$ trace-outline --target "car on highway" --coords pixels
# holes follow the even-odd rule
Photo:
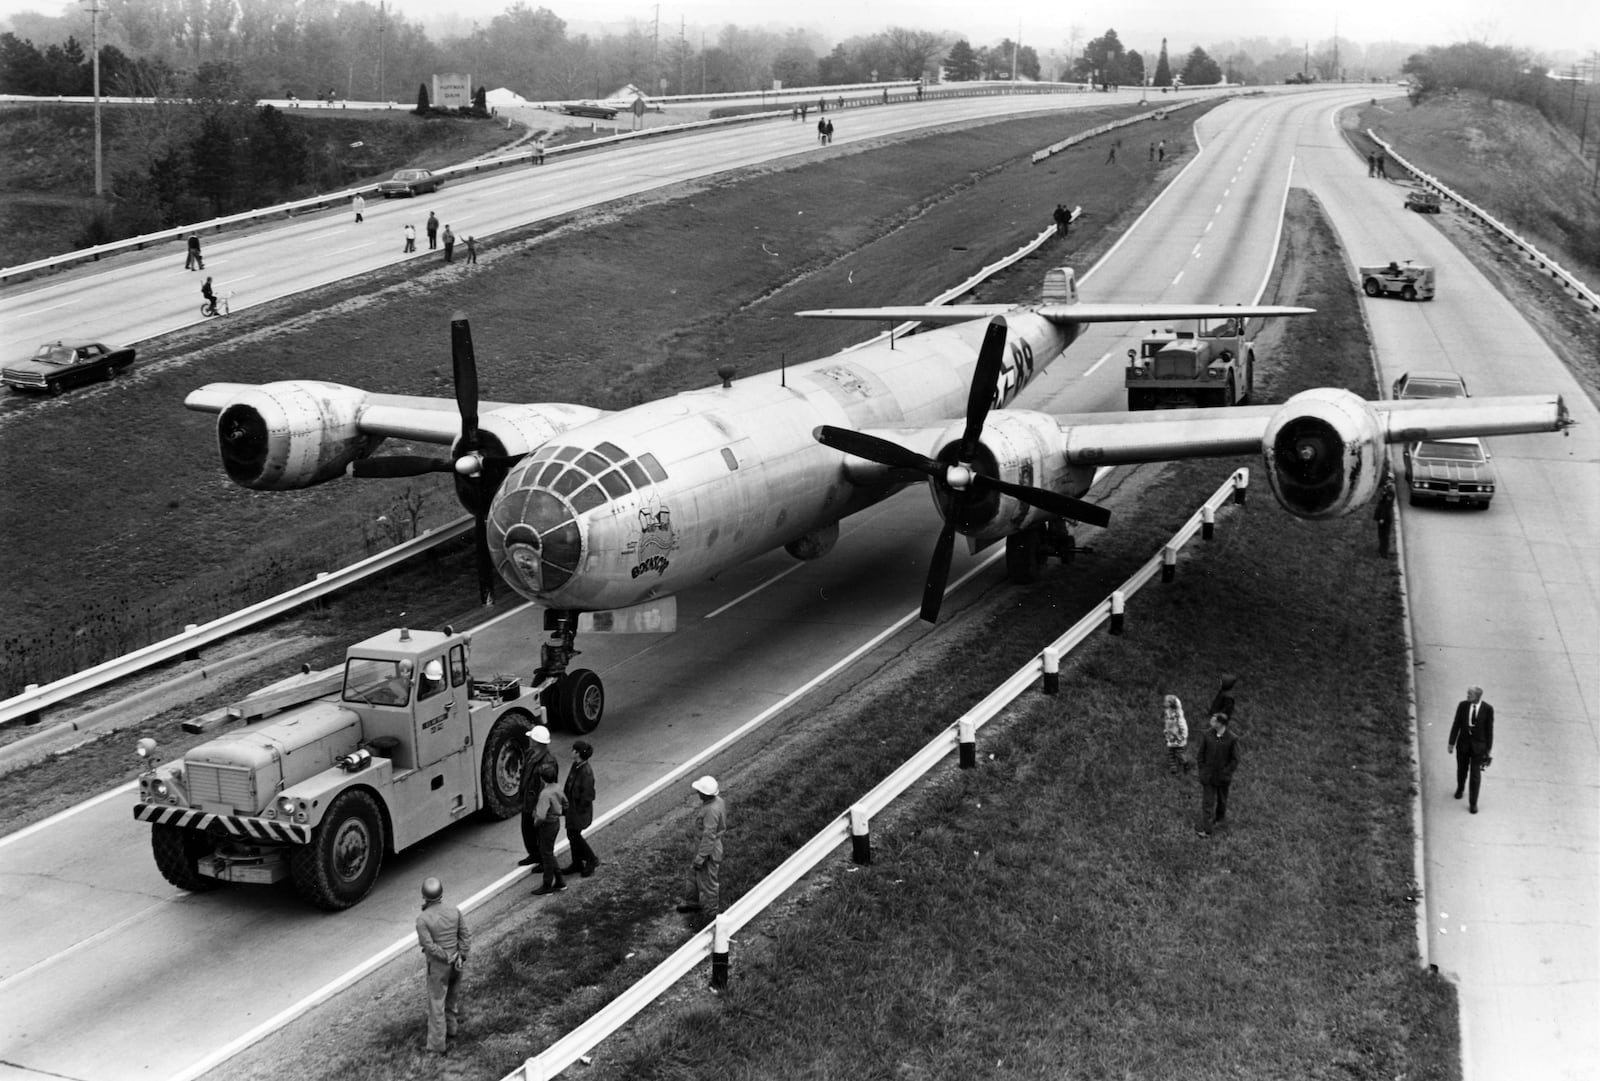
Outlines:
[[[1432,213],[1436,214],[1441,212],[1441,203],[1439,195],[1433,192],[1417,189],[1408,193],[1403,204],[1404,208],[1421,213]]]
[[[1478,438],[1468,437],[1419,441],[1408,444],[1404,452],[1404,475],[1409,488],[1409,501],[1412,506],[1425,501],[1466,504],[1481,509],[1488,508],[1495,492],[1496,480],[1489,455]]]
[[[427,169],[404,169],[396,172],[393,177],[379,183],[377,190],[385,199],[399,196],[414,197],[418,194],[436,192],[443,184],[443,180]]]
[[[1463,379],[1455,373],[1446,371],[1409,371],[1402,374],[1392,386],[1392,397],[1397,400],[1418,399],[1464,398],[1470,396]]]
[[[60,340],[42,344],[30,358],[5,365],[0,371],[0,382],[19,391],[57,394],[70,387],[110,379],[131,365],[135,358],[135,349],[131,347],[116,349],[101,343],[88,343],[69,345]]]

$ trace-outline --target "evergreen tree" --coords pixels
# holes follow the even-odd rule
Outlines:
[[[976,81],[980,74],[980,66],[978,58],[968,41],[964,38],[957,41],[952,47],[944,62],[946,79],[950,81]]]
[[[487,117],[489,114],[486,98],[486,91],[484,87],[480,85],[474,92],[474,110],[480,117]]]
[[[430,109],[430,98],[427,87],[425,83],[421,83],[418,90],[416,106],[414,112],[418,115],[423,116],[427,115]]]
[[[1181,74],[1182,83],[1186,86],[1205,85],[1214,85],[1221,82],[1222,75],[1220,67],[1201,47],[1195,46],[1188,56]]]
[[[1168,56],[1167,40],[1163,38],[1154,74],[1153,85],[1159,87],[1170,87],[1172,83],[1172,74]]]

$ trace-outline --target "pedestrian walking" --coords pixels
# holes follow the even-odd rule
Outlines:
[[[1107,164],[1115,163],[1117,146],[1113,143],[1110,147],[1106,161]]]
[[[542,166],[545,162],[546,145],[544,139],[541,137],[535,140],[534,147],[534,164]]]
[[[1156,158],[1156,143],[1152,141],[1149,147],[1149,160],[1153,162]]]
[[[1163,699],[1163,731],[1167,754],[1169,773],[1175,774],[1186,771],[1187,767],[1184,757],[1188,741],[1188,728],[1180,699],[1175,694],[1166,694]]]
[[[407,223],[404,227],[403,232],[405,240],[403,253],[412,253],[416,251],[416,231],[413,224]]]
[[[1386,469],[1376,502],[1373,516],[1377,526],[1377,552],[1380,557],[1386,557],[1389,552],[1390,538],[1394,518],[1395,488],[1392,478]]]
[[[1058,203],[1052,215],[1057,232],[1065,237],[1069,232],[1072,216],[1071,212],[1064,203]]]
[[[353,195],[351,202],[355,217],[355,223],[364,223],[364,215],[365,201],[363,196],[359,192]]]
[[[439,223],[435,214],[431,210],[425,225],[425,229],[427,236],[430,250],[437,250],[437,236],[439,227]]]
[[[1474,685],[1467,688],[1467,698],[1458,704],[1448,738],[1449,748],[1457,757],[1455,799],[1461,799],[1465,790],[1469,797],[1469,812],[1478,813],[1482,769],[1489,768],[1494,735],[1494,708],[1482,699],[1482,687]]]
[[[1228,730],[1229,720],[1225,714],[1213,713],[1209,720],[1209,729],[1202,738],[1197,752],[1197,768],[1202,790],[1202,803],[1200,821],[1196,832],[1201,838],[1209,837],[1214,829],[1220,827],[1226,818],[1229,788],[1240,758],[1238,738]]]
[[[444,262],[453,262],[453,250],[456,239],[455,235],[447,223],[444,227],[442,238],[444,247]]]
[[[1225,674],[1222,678],[1219,689],[1213,698],[1207,710],[1207,716],[1220,713],[1227,717],[1230,723],[1233,717],[1235,706],[1235,700],[1231,693],[1237,682],[1236,677],[1230,674]]]
[[[1157,148],[1158,162],[1164,162],[1165,152],[1165,144],[1164,139],[1158,141]]]
[[[428,1008],[426,1050],[441,1054],[447,1053],[449,1037],[457,1036],[460,1028],[459,985],[472,948],[470,930],[459,909],[443,900],[443,886],[438,878],[429,876],[422,884],[423,906],[416,922],[416,930],[427,968],[426,979]]]
[[[1386,157],[1384,153],[1379,151],[1376,156],[1376,169],[1378,178],[1387,179],[1386,166]]]
[[[566,810],[566,799],[555,783],[559,775],[558,765],[553,758],[540,764],[539,775],[542,784],[534,812],[537,829],[536,843],[543,877],[542,885],[533,891],[536,897],[566,890],[566,884],[554,852],[554,848],[560,832],[562,817]]]
[[[201,243],[197,233],[191,232],[187,240],[187,251],[185,269],[195,271],[204,269],[203,259],[201,253]]]
[[[466,257],[465,262],[469,264],[476,264],[478,260],[476,250],[474,237],[468,235],[465,240]]]
[[[1374,152],[1369,151],[1367,155],[1368,173],[1369,178],[1377,176],[1377,160]]]
[[[540,770],[545,763],[556,761],[548,746],[551,738],[548,728],[543,725],[535,725],[528,731],[529,746],[524,758],[521,774],[521,835],[527,855],[517,865],[531,867],[539,862],[539,857],[536,813],[539,795],[544,783]]]
[[[817,136],[819,145],[823,145],[826,141],[827,123],[826,118],[819,118],[817,125]]]
[[[691,786],[699,796],[701,805],[696,820],[697,844],[688,882],[689,892],[676,909],[681,913],[704,913],[713,918],[720,910],[720,867],[723,857],[723,836],[727,827],[726,805],[719,794],[719,786],[714,777],[707,775],[695,780]]]
[[[825,144],[832,144],[834,133],[834,122],[830,119],[825,122],[824,141]]]
[[[589,761],[593,752],[592,744],[580,739],[572,744],[575,760],[569,768],[563,791],[567,801],[566,830],[569,848],[569,865],[561,869],[563,874],[577,873],[584,877],[591,876],[600,862],[582,834],[592,824],[595,788],[593,771]]]

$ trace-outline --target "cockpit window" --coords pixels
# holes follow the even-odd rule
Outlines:
[[[612,463],[620,463],[627,459],[628,455],[615,445],[609,442],[603,442],[595,449]]]
[[[652,481],[657,483],[664,482],[668,476],[653,455],[648,452],[639,456],[639,461]]]
[[[623,463],[621,467],[629,480],[637,488],[645,487],[650,482],[644,470],[637,462],[629,461]]]
[[[554,457],[558,460],[563,461],[571,461],[583,452],[581,448],[575,447],[564,447],[559,449],[554,453]]]
[[[591,484],[578,491],[572,498],[572,504],[576,513],[583,513],[601,505],[606,501],[606,497],[597,485]]]
[[[630,490],[626,478],[617,470],[612,470],[602,475],[599,480],[608,495],[612,497],[620,497],[626,494]]]
[[[593,452],[584,454],[576,463],[592,475],[597,475],[607,469],[610,463],[599,455]]]
[[[542,487],[548,488],[556,477],[564,467],[560,462],[554,462],[544,467],[538,479],[537,484]]]
[[[545,459],[554,455],[556,448],[548,444],[545,444],[536,449],[530,456],[530,461],[536,461]]]
[[[569,495],[587,480],[584,474],[575,468],[569,468],[559,476],[551,487],[556,494],[564,496]]]

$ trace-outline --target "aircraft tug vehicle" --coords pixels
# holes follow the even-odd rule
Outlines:
[[[231,883],[272,884],[289,878],[302,896],[325,910],[347,909],[368,895],[378,879],[386,852],[398,852],[477,812],[501,820],[519,812],[527,733],[545,717],[538,695],[523,695],[515,677],[472,680],[468,669],[469,637],[449,631],[392,630],[350,646],[344,665],[247,698],[228,710],[231,719],[255,722],[190,749],[180,760],[157,766],[154,740],[140,740],[139,753],[151,763],[140,779],[134,818],[151,823],[153,857],[164,878],[181,889],[200,892]]]
[[[1099,466],[1261,454],[1278,502],[1299,518],[1333,518],[1364,504],[1379,487],[1386,444],[1419,438],[1562,430],[1571,420],[1555,394],[1443,402],[1366,401],[1339,387],[1306,391],[1281,404],[1203,410],[1055,415],[1007,407],[1092,322],[1238,319],[1303,313],[1307,308],[1268,306],[1080,303],[1070,268],[1049,270],[1040,303],[834,309],[798,313],[806,317],[934,324],[934,329],[612,412],[569,403],[480,403],[470,330],[464,316],[452,321],[456,412],[434,399],[385,394],[319,381],[206,385],[187,396],[188,408],[218,414],[217,437],[224,470],[238,485],[257,490],[303,489],[344,477],[400,478],[447,472],[474,519],[481,594],[489,598],[496,575],[542,608],[547,641],[534,681],[555,687],[555,719],[579,729],[598,722],[605,695],[595,674],[570,670],[578,631],[665,632],[676,628],[675,594],[779,546],[798,559],[819,559],[835,546],[841,520],[924,478],[943,522],[924,587],[921,616],[937,619],[957,533],[975,551],[1005,540],[1010,574],[1028,581],[1061,545],[1066,522],[1105,526],[1110,514],[1084,499]],[[374,456],[388,436],[445,445],[450,457]]]
[[[1153,333],[1142,340],[1138,349],[1128,350],[1129,365],[1124,370],[1129,410],[1201,407],[1230,407],[1250,400],[1252,396],[1255,358],[1252,342],[1244,334],[1243,320],[1226,320],[1215,327]]]

